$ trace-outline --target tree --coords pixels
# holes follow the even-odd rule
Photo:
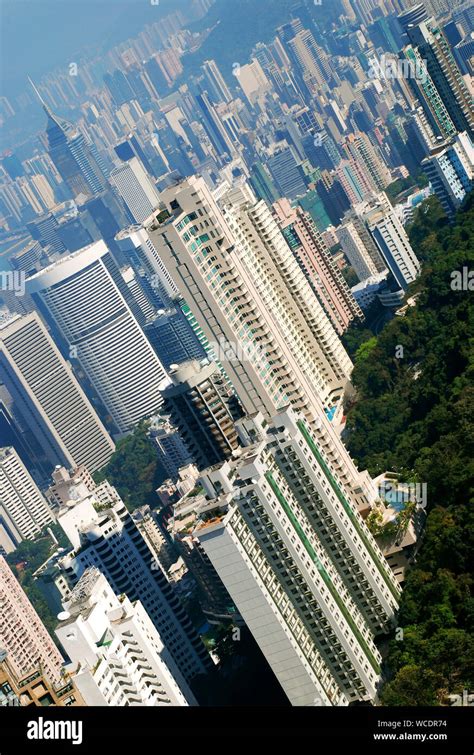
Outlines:
[[[133,433],[120,440],[113,455],[107,465],[94,475],[95,482],[99,483],[106,479],[115,487],[129,510],[133,511],[137,507],[147,504],[154,506],[159,502],[155,491],[166,477],[166,473],[158,461],[158,457],[148,436],[148,428],[146,422],[142,421],[135,429]]]
[[[397,675],[393,681],[386,685],[382,693],[381,698],[384,705],[393,706],[430,706],[439,704],[438,690],[440,682],[438,675],[432,671],[416,665],[410,665],[404,667]]]
[[[403,629],[403,639],[391,642],[387,662],[391,679],[382,692],[381,700],[388,705],[444,704],[449,694],[473,687],[473,648],[474,600],[473,594],[474,512],[474,424],[472,412],[474,401],[474,305],[471,292],[451,289],[451,271],[472,266],[474,243],[474,200],[472,192],[450,226],[436,198],[430,198],[418,208],[409,231],[411,243],[423,264],[420,278],[412,285],[412,293],[418,294],[416,306],[407,310],[405,317],[391,320],[375,340],[371,335],[361,341],[349,335],[349,343],[357,343],[352,380],[355,388],[355,397],[347,410],[346,436],[349,450],[360,466],[375,474],[388,470],[396,471],[404,478],[427,483],[428,511],[424,535],[415,566],[408,573],[400,603],[398,627]],[[403,358],[395,358],[397,345],[403,346]]]

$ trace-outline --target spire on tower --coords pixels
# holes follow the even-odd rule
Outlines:
[[[40,93],[37,87],[32,80],[30,76],[27,76],[28,80],[44,110],[48,118],[57,126],[63,131],[66,132],[72,130],[73,128],[72,124],[67,121],[63,118],[54,114],[50,107],[47,104]]]
[[[32,80],[30,76],[27,76],[28,80],[36,95],[45,111],[48,112],[49,108],[49,107],[44,100],[38,89]]]

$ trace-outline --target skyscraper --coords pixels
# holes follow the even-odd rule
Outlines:
[[[104,169],[102,165],[96,148],[75,126],[64,119],[54,114],[42,99],[37,90],[32,84],[47,116],[46,136],[48,147],[48,153],[59,173],[74,197],[82,194],[86,196],[94,196],[107,188],[107,182]]]
[[[168,307],[178,295],[178,290],[145,229],[136,224],[119,232],[115,238],[124,263],[129,262],[135,269],[143,268],[149,282],[155,293],[159,297],[162,306]]]
[[[341,161],[341,156],[335,142],[327,131],[318,131],[318,133],[309,133],[302,139],[302,143],[305,153],[310,160],[313,166],[322,169],[333,170]]]
[[[268,158],[266,164],[272,176],[280,191],[280,196],[286,197],[293,200],[306,193],[307,187],[303,171],[295,156],[291,147],[286,146],[275,151],[273,155]]]
[[[0,544],[7,552],[12,550],[24,539],[32,539],[41,532],[43,528],[54,521],[54,516],[46,501],[13,447],[0,448]]]
[[[423,169],[428,177],[435,192],[448,216],[452,216],[473,187],[474,179],[474,146],[467,132],[462,132],[447,144],[434,149],[429,156],[422,163]]]
[[[357,132],[348,136],[342,148],[346,152],[347,156],[360,164],[370,180],[373,190],[384,190],[392,180],[390,172],[383,160],[377,148],[371,142],[368,136],[361,132]]]
[[[123,71],[117,69],[110,73],[106,73],[103,78],[104,81],[117,107],[119,107],[126,102],[134,98],[134,93]]]
[[[14,256],[10,257],[10,263],[11,267],[17,270],[21,270],[27,273],[37,269],[43,254],[43,250],[39,241],[32,240],[24,244],[24,245]]]
[[[336,172],[337,177],[346,195],[353,205],[363,200],[365,195],[371,191],[372,185],[371,180],[362,166],[352,156],[350,159],[342,160],[337,167]]]
[[[315,392],[327,407],[342,395],[343,387],[350,373],[351,364],[334,331],[282,236],[274,253],[281,255],[276,262],[262,243],[254,240],[255,224],[263,222],[270,238],[280,233],[265,203],[247,209],[245,199],[239,191],[225,201],[225,217],[214,201],[202,179],[194,177],[162,193],[162,198],[172,215],[149,229],[152,242],[184,295],[208,341],[217,345],[223,341],[231,345],[236,353],[226,360],[224,367],[246,410],[250,412],[263,407],[257,397],[264,386],[265,406],[286,405],[289,401],[308,406],[309,396]],[[294,274],[305,289],[300,301],[296,302],[285,276]],[[284,259],[285,265],[283,275],[279,266]],[[305,295],[310,297],[311,305],[304,301]],[[305,321],[302,306],[310,319]],[[244,373],[238,365],[243,362],[245,366]],[[311,373],[312,389],[307,382]],[[263,216],[253,219],[254,212]],[[245,354],[238,353],[242,344]],[[301,381],[298,385],[295,370]]]
[[[359,699],[376,700],[382,659],[374,643],[375,636],[390,629],[396,612],[399,590],[394,576],[358,512],[355,500],[345,492],[331,459],[303,419],[289,410],[276,416],[268,427],[262,423],[262,417],[245,418],[237,425],[246,447],[236,459],[203,473],[200,481],[214,510],[194,531],[292,704],[297,705],[346,705]]]
[[[65,604],[61,619],[55,633],[71,661],[68,668],[87,705],[108,705],[183,706],[195,703],[195,699],[169,654],[151,620],[139,601],[131,601],[126,597],[118,598],[105,578],[96,567],[89,567],[84,573]]]
[[[115,185],[119,193],[126,205],[134,222],[139,223],[143,222],[159,204],[159,195],[154,185],[144,169],[140,160],[136,156],[111,171],[110,178],[111,183]]]
[[[359,229],[353,221],[349,219],[339,226],[336,231],[337,236],[343,250],[360,281],[362,281],[381,272],[380,267],[384,267],[383,262],[373,240],[367,232],[363,240],[359,233]]]
[[[229,103],[232,99],[232,95],[215,61],[213,60],[206,60],[201,67],[201,69],[205,77],[206,82],[210,88],[210,93],[215,104],[221,101]]]
[[[407,33],[409,40],[426,62],[427,71],[451,119],[458,131],[467,131],[472,138],[474,138],[474,106],[472,97],[457,65],[448,41],[436,20],[432,17],[420,23],[407,28]],[[426,104],[425,97],[421,103]]]
[[[210,666],[209,658],[204,646],[155,559],[152,551],[143,537],[116,491],[107,483],[103,483],[92,492],[77,487],[70,492],[76,497],[58,511],[58,521],[71,543],[74,550],[62,559],[62,566],[72,583],[77,582],[88,566],[96,566],[106,578],[116,595],[124,594],[132,601],[139,600],[156,628],[166,649],[166,656],[188,681],[198,674],[206,673]]]
[[[79,219],[81,223],[91,235],[93,241],[103,239],[113,254],[118,250],[114,240],[117,233],[123,228],[129,225],[130,219],[124,204],[115,194],[111,188],[107,190],[87,201],[82,203],[78,206],[79,214]]]
[[[268,172],[261,162],[257,162],[252,167],[251,173],[249,178],[249,182],[256,195],[259,199],[263,199],[270,204],[277,200],[279,195],[278,191],[271,178]]]
[[[293,38],[288,41],[288,45],[298,63],[301,68],[303,78],[309,91],[313,94],[327,87],[327,80],[331,77],[332,73],[325,56],[324,52],[317,44],[311,31],[307,29],[302,29]]]
[[[427,69],[421,50],[416,46],[409,44],[403,48],[401,54],[411,63],[413,75],[418,70],[418,76],[412,75],[408,80],[411,88],[417,98],[417,102],[421,103],[427,121],[434,134],[445,139],[453,136],[456,132],[456,127],[441,95]]]
[[[145,70],[156,92],[158,97],[164,97],[169,87],[169,83],[159,62],[159,58],[151,57],[144,65]]]
[[[282,199],[273,205],[277,221],[293,253],[311,286],[338,334],[342,334],[353,320],[363,318],[362,312],[356,303],[346,282],[333,260],[310,215],[299,207],[292,207],[288,200]]]
[[[325,210],[333,225],[339,224],[344,214],[350,208],[351,203],[347,194],[340,180],[332,174],[330,174],[326,171],[322,171],[321,179],[316,184],[316,190],[323,203]],[[303,206],[304,198],[301,201]]]
[[[408,236],[402,223],[390,203],[385,193],[375,194],[370,201],[355,206],[354,211],[370,236],[390,274],[389,280],[392,284],[392,293],[398,295],[398,302],[402,300],[408,285],[418,277],[420,270],[420,264],[411,246]],[[366,247],[368,255],[375,259],[371,251],[372,243]]]
[[[261,411],[267,418],[289,405],[302,412],[319,433],[323,443],[332,448],[341,476],[365,505],[374,492],[355,467],[333,426],[326,418],[325,411],[340,404],[351,363],[316,299],[315,311],[310,313],[310,324],[306,322],[296,301],[290,294],[290,287],[267,250],[237,227],[231,229],[203,180],[193,176],[164,191],[161,196],[165,207],[147,226],[153,244],[184,296],[202,333],[219,353],[224,368],[246,413]],[[326,330],[326,343],[318,342],[312,329]],[[346,372],[336,358],[337,350],[345,360]],[[300,269],[285,243],[287,254]]]
[[[0,554],[0,613],[2,617],[0,624],[0,647],[7,651],[9,661],[14,671],[18,676],[26,674],[40,666],[50,682],[60,684],[62,677],[61,672],[64,661],[41,620],[4,558]]]
[[[54,253],[59,254],[64,253],[66,249],[58,234],[59,224],[56,218],[50,212],[26,223],[26,227],[34,240],[38,240],[42,247]]]
[[[252,59],[250,63],[240,66],[236,73],[239,85],[248,101],[252,106],[256,106],[271,91],[271,84],[258,60]]]
[[[106,464],[114,450],[115,446],[75,377],[70,366],[63,358],[37,313],[32,313],[22,317],[18,316],[5,322],[0,328],[0,365],[2,369],[2,380],[12,400],[10,411],[17,425],[21,430],[23,441],[31,450],[30,455],[39,462],[38,472],[49,474],[58,463],[70,467],[84,464],[92,473]]]
[[[124,163],[136,157],[140,160],[143,166],[150,176],[154,174],[151,166],[140,142],[139,139],[135,133],[130,133],[124,141],[119,142],[114,148],[114,150],[117,155]]]
[[[178,478],[178,472],[179,468],[192,462],[191,456],[180,434],[177,429],[171,422],[171,416],[162,414],[161,416],[157,416],[152,419],[149,430],[149,436],[156,448],[160,464],[162,465],[170,479],[174,481]]]
[[[142,418],[155,413],[162,403],[159,386],[166,375],[162,366],[129,307],[130,294],[104,242],[99,241],[42,270],[27,280],[27,288],[46,316],[59,331],[69,347],[71,358],[76,358],[119,431],[130,429]]]
[[[397,20],[402,32],[406,34],[407,30],[410,26],[415,26],[424,21],[427,20],[428,16],[424,3],[419,3],[405,10],[397,16]]]
[[[471,33],[471,36],[459,42],[453,49],[453,53],[461,71],[465,75],[474,76],[474,38]]]
[[[181,364],[182,362],[195,359],[199,361],[208,357],[205,349],[180,306],[179,301],[176,301],[175,306],[157,312],[155,317],[145,328],[145,332],[150,342],[153,346],[163,366],[168,370],[174,364]]]
[[[170,372],[171,384],[162,390],[164,409],[170,416],[173,423],[178,430],[190,452],[192,458],[199,468],[204,468],[230,457],[238,444],[234,422],[242,413],[236,398],[232,393],[223,375],[215,363],[203,365],[193,359],[176,366]]]
[[[333,371],[335,391],[349,378],[352,368],[351,362],[331,324],[332,315],[324,311],[324,305],[317,295],[309,277],[300,263],[291,243],[292,238],[281,231],[276,219],[264,201],[257,202],[248,184],[229,191],[223,198],[224,215],[232,231],[240,242],[250,247],[255,261],[254,279],[263,297],[270,292],[270,281],[274,282],[273,299],[281,301],[288,317],[292,319],[301,334],[305,333],[305,339],[309,350],[306,367],[310,369],[310,354],[321,372],[327,372],[327,363]],[[286,327],[289,340],[294,332],[287,320]],[[325,283],[329,278],[329,259],[325,259],[326,268]],[[311,219],[306,215],[305,220],[308,229],[314,227]],[[278,280],[275,275],[275,270],[282,277]],[[333,283],[337,273],[333,271]],[[301,219],[304,211],[299,210]],[[322,240],[319,248],[323,251]],[[306,361],[302,358],[301,365]]]
[[[217,111],[206,92],[196,95],[196,101],[203,126],[216,153],[216,155],[221,161],[222,155],[227,155],[228,159],[236,154],[236,148],[234,143],[227,132]]]

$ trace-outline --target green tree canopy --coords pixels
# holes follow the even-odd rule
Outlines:
[[[94,475],[95,482],[99,483],[106,479],[115,487],[129,510],[133,510],[138,507],[146,504],[154,506],[159,502],[155,491],[166,477],[166,473],[159,463],[158,456],[148,436],[146,422],[142,421],[134,430],[134,432],[119,441],[115,451],[107,465]]]
[[[375,474],[390,470],[398,472],[402,479],[427,483],[428,511],[425,530],[415,566],[408,573],[401,600],[398,624],[404,636],[392,641],[388,658],[389,681],[382,692],[382,701],[387,705],[429,705],[446,703],[447,695],[474,688],[473,600],[474,506],[474,425],[472,409],[474,402],[474,296],[470,290],[452,290],[451,285],[453,270],[474,269],[474,202],[472,193],[450,226],[437,200],[431,197],[418,208],[409,231],[411,244],[424,266],[419,279],[413,284],[411,294],[417,294],[416,306],[389,322],[375,340],[371,334],[361,343],[359,327],[354,338],[346,334],[346,342],[357,343],[353,375],[356,397],[348,408],[347,439],[349,450],[360,466]]]

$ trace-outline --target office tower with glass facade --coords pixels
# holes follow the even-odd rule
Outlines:
[[[143,222],[159,204],[159,195],[152,181],[146,172],[140,160],[136,157],[133,157],[110,172],[110,180],[117,190],[127,207],[134,222],[139,223]]]
[[[118,430],[122,432],[132,428],[141,419],[156,413],[162,403],[159,386],[165,376],[165,371],[132,312],[129,291],[105,243],[98,241],[44,269],[27,280],[27,289],[51,323],[55,326],[69,346],[71,357],[77,360]]]
[[[307,190],[307,186],[303,169],[296,158],[293,150],[289,145],[276,150],[266,161],[266,166],[270,172],[276,185],[278,186],[280,196],[293,200],[305,194]]]
[[[215,103],[221,102],[225,102],[229,103],[232,99],[232,95],[215,61],[213,60],[206,60],[201,67],[201,69],[204,75],[206,84],[208,85],[212,98]]]
[[[80,195],[88,197],[98,194],[107,188],[107,181],[103,164],[96,148],[75,126],[64,119],[54,114],[42,99],[36,88],[32,85],[40,101],[47,116],[46,137],[48,148],[48,153],[58,172],[61,176],[74,198]]]
[[[33,239],[39,242],[42,248],[46,249],[56,254],[61,254],[66,251],[66,247],[63,243],[59,235],[59,224],[56,218],[51,213],[47,213],[25,224]]]
[[[63,357],[37,313],[33,312],[27,315],[14,317],[0,326],[0,363],[2,370],[2,381],[10,399],[10,412],[26,447],[30,449],[30,455],[38,464],[37,470],[42,477],[58,464],[70,467],[83,464],[92,472],[105,466],[116,447],[74,375],[70,365]]]

